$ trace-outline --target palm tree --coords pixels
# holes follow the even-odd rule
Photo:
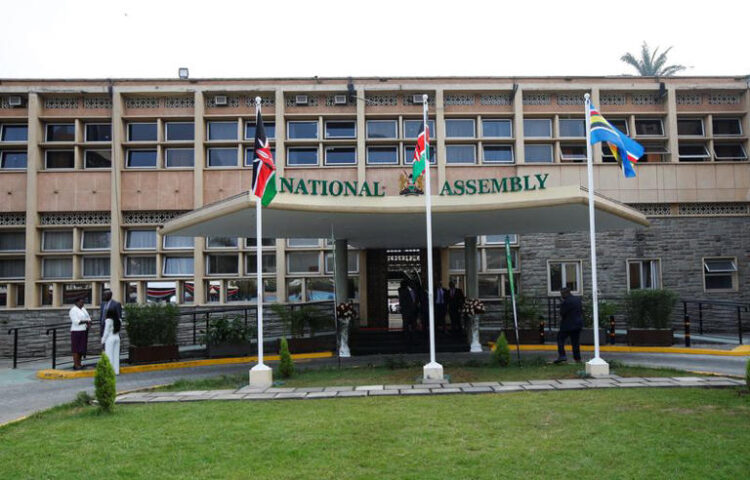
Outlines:
[[[687,68],[682,65],[665,65],[667,61],[667,55],[672,47],[667,48],[664,52],[658,54],[659,48],[657,47],[652,54],[645,40],[642,45],[641,55],[640,59],[635,58],[631,53],[627,53],[620,58],[620,60],[634,67],[641,76],[654,76],[658,77],[671,76]]]

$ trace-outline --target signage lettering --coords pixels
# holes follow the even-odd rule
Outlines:
[[[372,182],[344,181],[334,180],[330,181],[314,179],[300,179],[289,177],[280,177],[280,193],[288,192],[297,195],[330,196],[338,197],[343,196],[380,197],[385,196],[385,192],[378,181]]]
[[[452,183],[445,181],[440,191],[440,196],[456,196],[473,195],[496,194],[512,192],[543,190],[547,181],[549,174],[541,174],[496,178],[484,178],[478,179],[456,180]]]

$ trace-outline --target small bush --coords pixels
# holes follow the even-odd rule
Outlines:
[[[609,328],[609,317],[615,315],[617,312],[618,308],[615,303],[604,300],[599,300],[598,317],[599,328]],[[584,328],[593,328],[593,305],[591,296],[587,296],[583,301],[583,310]]]
[[[232,316],[228,317],[224,316],[210,322],[208,330],[204,337],[205,343],[210,345],[229,344],[236,344],[250,342],[254,336],[254,330],[252,327],[245,325],[244,320],[241,316]]]
[[[286,338],[282,338],[280,342],[280,357],[279,372],[282,378],[287,378],[291,377],[294,373],[294,366],[293,361],[291,355],[289,351],[288,344]]]
[[[510,363],[510,349],[506,337],[503,331],[498,338],[493,351],[492,354],[493,363],[500,366],[508,366]]]
[[[84,391],[80,391],[76,396],[75,400],[72,402],[74,406],[79,407],[84,407],[92,404],[93,398],[88,392]]]
[[[100,409],[106,412],[113,411],[116,394],[116,382],[114,370],[106,354],[103,352],[98,363],[97,363],[94,382],[95,386],[95,396],[98,402]]]
[[[671,316],[677,296],[674,292],[667,290],[639,290],[630,291],[625,299],[625,304],[628,317],[628,326],[631,328],[648,328],[663,329],[670,328],[671,324]]]
[[[176,345],[176,341],[179,309],[171,303],[154,303],[145,305],[129,304],[124,306],[125,327],[131,345],[138,347],[157,345]]]

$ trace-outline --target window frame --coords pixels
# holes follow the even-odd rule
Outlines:
[[[0,123],[0,143],[4,144],[13,145],[19,145],[28,143],[28,123]],[[7,127],[26,127],[26,140],[3,140],[5,133]]]
[[[111,249],[111,230],[97,230],[91,229],[93,230],[82,230],[80,238],[80,250],[83,252],[88,252],[105,251]],[[109,246],[105,247],[97,248],[90,248],[84,247],[84,245],[86,234],[90,234],[92,233],[109,233]]]
[[[701,161],[705,162],[711,160],[711,155],[705,143],[688,143],[683,145],[678,144],[678,161],[682,162]],[[683,155],[680,151],[680,147],[702,147],[704,154],[699,155],[695,154]]]
[[[395,165],[399,165],[399,150],[398,145],[394,145],[388,144],[386,145],[377,144],[373,145],[366,145],[366,165],[384,166]],[[371,162],[370,157],[370,149],[393,149],[395,152],[395,162]]]
[[[316,146],[290,146],[286,147],[286,154],[285,165],[289,167],[316,167],[320,165],[320,153],[319,148],[316,144]],[[290,163],[291,157],[290,153],[294,151],[302,151],[300,150],[315,151],[316,160],[315,163]]]
[[[713,148],[714,160],[717,161],[744,161],[748,160],[748,156],[743,144],[743,142],[731,143],[714,142]],[[717,146],[728,146],[733,145],[739,146],[742,156],[736,157],[721,157],[717,154],[716,149]]]
[[[643,137],[660,138],[665,136],[665,134],[663,118],[653,117],[646,117],[642,118],[635,118],[634,122],[635,128],[635,138]],[[646,134],[638,132],[638,128],[639,122],[648,122],[650,121],[658,121],[660,126],[660,133],[656,134]]]
[[[265,132],[268,140],[271,142],[274,142],[276,138],[276,134],[275,121],[265,122],[263,122]],[[248,126],[252,125],[254,131],[258,123],[255,121],[247,120],[245,122],[243,136],[244,134],[244,140],[255,140],[255,134],[252,136],[248,136]],[[268,130],[270,125],[273,125],[273,135],[268,135]]]
[[[0,230],[0,236],[8,234],[21,234],[23,238],[22,246],[18,249],[0,249],[0,253],[17,252],[24,252],[26,249],[26,239],[25,237],[26,233],[25,229],[12,230],[11,229],[7,230]]]
[[[702,138],[706,136],[706,132],[705,128],[704,119],[701,117],[677,117],[677,136],[685,138]],[[680,133],[680,122],[688,122],[690,121],[695,121],[700,122],[700,128],[701,132],[700,134],[688,133]]]
[[[191,143],[195,141],[195,121],[165,121],[164,124],[164,139],[165,143],[191,142]],[[189,124],[193,126],[193,133],[191,139],[169,139],[169,129],[170,125],[177,125],[175,124],[184,125]]]
[[[456,166],[471,165],[478,165],[477,144],[468,144],[460,143],[454,144],[450,144],[446,144],[446,157],[445,161],[446,165]],[[450,156],[449,151],[451,147],[471,147],[473,152],[473,162],[450,162]]]
[[[209,169],[232,168],[237,168],[239,164],[238,152],[236,146],[222,147],[215,146],[217,147],[207,147],[206,152],[206,168]],[[211,165],[211,153],[218,151],[234,151],[234,163],[227,165]]]
[[[71,123],[66,122],[62,122],[56,123],[51,122],[49,123],[45,123],[45,134],[44,138],[45,143],[74,143],[76,140],[76,133],[75,122]],[[57,126],[73,126],[73,138],[69,140],[49,140],[50,132],[50,127],[54,127]]]
[[[157,255],[156,254],[152,255],[123,255],[124,267],[124,277],[132,278],[145,277],[156,277],[158,273],[158,268]],[[129,264],[128,260],[132,258],[150,258],[154,259],[154,269],[153,273],[143,274],[134,274],[129,271]]]
[[[129,251],[155,251],[157,248],[158,242],[156,241],[157,237],[157,233],[155,229],[141,228],[131,228],[125,230],[123,249]],[[129,243],[130,233],[135,231],[142,232],[150,232],[154,234],[154,247],[144,247],[140,248],[128,247]]]
[[[402,118],[402,139],[414,139],[418,138],[419,132],[419,127],[417,130],[417,134],[413,136],[407,135],[407,128],[406,126],[407,122],[416,122],[421,125],[423,123],[423,119],[407,118]],[[436,137],[436,119],[428,118],[428,127],[432,128],[429,135],[431,143]]]
[[[28,166],[28,150],[2,150],[0,153],[0,170],[7,170],[20,171],[27,170]],[[26,166],[22,167],[6,167],[6,154],[21,154],[26,156]]]
[[[44,154],[44,170],[75,170],[75,149],[45,149]],[[66,152],[71,154],[72,158],[72,165],[68,167],[49,167],[49,154],[54,152]],[[28,152],[27,154],[27,167],[28,165]]]
[[[227,252],[223,253],[211,253],[205,255],[205,276],[211,277],[232,276],[238,276],[240,271],[240,259],[236,252]],[[216,273],[210,271],[210,265],[212,257],[230,257],[235,259],[235,271],[228,273],[224,272]]]
[[[217,119],[215,120],[206,120],[206,126],[205,137],[207,142],[235,142],[239,141],[239,136],[237,131],[238,127],[238,122],[235,120],[223,120]],[[234,125],[234,129],[235,133],[233,138],[211,138],[211,125],[218,125],[223,124]],[[244,137],[244,131],[243,134]]]
[[[83,127],[84,133],[84,143],[105,144],[112,142],[112,124],[103,122],[86,122]],[[89,135],[88,126],[110,126],[109,140],[89,140]]]
[[[704,293],[736,292],[738,291],[739,283],[739,265],[736,257],[708,256],[710,257],[702,257],[701,261],[702,267],[702,280]],[[706,281],[706,275],[711,276],[730,275],[731,277],[732,287],[728,289],[724,288],[707,288]],[[707,271],[707,266],[706,261],[710,261],[712,260],[723,260],[732,262],[734,270],[730,272],[713,272]]]
[[[328,145],[324,147],[324,160],[323,164],[326,166],[356,166],[358,162],[357,155],[357,147],[349,145]],[[336,149],[352,149],[354,156],[353,162],[345,163],[329,163],[328,159],[328,155],[329,151]]]
[[[741,117],[712,117],[712,128],[714,137],[726,138],[730,138],[742,136],[744,134]],[[722,134],[722,133],[716,134],[716,121],[728,121],[730,120],[736,121],[739,128],[739,133]]]
[[[162,249],[171,251],[176,250],[180,250],[195,249],[195,237],[190,237],[182,235],[162,235]],[[167,239],[170,237],[180,237],[189,238],[192,240],[192,244],[189,246],[167,246]]]
[[[74,249],[74,233],[72,228],[70,229],[50,229],[42,231],[42,236],[40,248],[40,252],[72,252]],[[56,249],[46,247],[46,236],[51,233],[70,233],[70,248]]]
[[[513,124],[512,119],[504,118],[482,118],[480,124],[481,122],[482,133],[481,138],[492,139],[509,139],[513,138]],[[507,123],[509,127],[509,136],[490,136],[486,135],[485,130],[485,122],[500,122]]]
[[[169,147],[164,149],[164,169],[194,169],[195,165],[195,149],[192,147]],[[192,165],[188,166],[181,165],[175,166],[170,166],[169,161],[169,152],[173,151],[191,151],[193,154]]]
[[[300,276],[318,276],[322,273],[321,262],[322,255],[322,251],[318,250],[311,250],[305,251],[302,250],[298,251],[292,251],[287,253],[285,257],[286,259],[286,266],[285,275]],[[313,254],[317,256],[317,270],[313,271],[292,271],[291,269],[290,260],[294,254]]]
[[[587,157],[586,144],[580,144],[566,143],[564,142],[559,144],[560,163],[583,163],[587,161]],[[562,149],[567,147],[574,147],[583,148],[583,154],[578,156],[574,155],[567,157]]]
[[[42,257],[41,272],[41,277],[43,280],[66,279],[73,279],[73,255],[67,256],[48,256]],[[52,260],[63,261],[68,261],[70,266],[70,274],[66,276],[47,276],[45,273],[45,264],[49,261],[54,261]]]
[[[167,277],[191,277],[191,278],[195,275],[194,258],[193,256],[179,255],[164,255],[162,258],[162,266],[161,271],[162,276]],[[173,258],[188,259],[191,259],[192,271],[188,273],[168,273],[166,269],[168,260]]]
[[[523,124],[524,138],[541,139],[553,139],[553,127],[551,118],[535,118],[523,118]],[[548,125],[549,135],[529,135],[527,131],[528,130],[526,124],[528,122],[540,122],[543,121],[547,122]]]
[[[473,139],[477,138],[477,123],[476,118],[462,118],[445,118],[444,123],[445,139]],[[471,122],[472,128],[472,135],[468,136],[450,135],[449,132],[449,122]]]
[[[128,143],[156,143],[158,140],[158,122],[139,122],[128,122],[126,130]],[[153,125],[154,129],[154,139],[138,140],[134,140],[132,137],[132,131],[131,127],[135,125]]]
[[[524,142],[524,163],[535,164],[555,164],[554,151],[554,143],[530,143]],[[530,147],[543,147],[541,146],[548,147],[549,151],[549,161],[528,161],[527,148]]]
[[[110,170],[112,163],[112,153],[111,149],[99,149],[94,148],[90,149],[85,149],[83,152],[83,168],[87,170]],[[92,167],[88,166],[88,156],[89,152],[108,152],[110,156],[109,160],[110,164],[109,167]]]
[[[101,278],[107,278],[111,276],[111,264],[110,257],[101,255],[85,255],[81,257],[80,270],[82,278],[94,278],[92,279]],[[106,274],[100,275],[87,275],[85,266],[86,264],[86,259],[105,259],[109,262],[108,265],[109,270]]]
[[[159,164],[158,157],[158,150],[154,148],[136,148],[130,149],[130,148],[126,150],[125,168],[130,169],[157,169]],[[131,152],[154,152],[154,162],[153,166],[131,166]]]
[[[561,264],[561,290],[566,284],[566,279],[567,275],[564,265],[568,264],[572,264],[576,265],[576,274],[577,278],[576,281],[578,288],[575,290],[571,290],[571,293],[577,295],[581,295],[584,289],[583,284],[582,259],[552,259],[547,261],[547,290],[548,296],[559,296],[561,291],[553,291],[551,283],[552,280],[551,275],[551,264]]]
[[[287,129],[286,134],[287,140],[296,141],[312,141],[320,139],[320,126],[318,120],[288,120],[286,125]],[[315,137],[291,137],[292,131],[290,127],[294,124],[310,124],[315,125]]]
[[[657,290],[663,288],[662,277],[661,259],[655,257],[653,258],[628,258],[625,263],[626,271],[626,286],[628,292],[635,290]],[[651,277],[652,287],[648,288],[643,286],[644,277],[643,276],[643,266],[644,262],[651,262],[652,273]],[[636,289],[631,288],[631,275],[630,268],[631,264],[639,264],[639,283],[641,286]],[[656,269],[654,269],[654,264],[656,265]]]
[[[357,124],[356,120],[349,120],[343,119],[339,120],[329,119],[324,122],[324,139],[356,139],[357,135]],[[329,123],[340,123],[338,124],[350,123],[352,124],[353,132],[351,135],[329,135],[328,131],[328,127]]]
[[[397,140],[399,135],[398,128],[398,120],[392,119],[368,119],[365,123],[365,140]],[[392,124],[394,128],[394,132],[393,136],[375,137],[371,136],[369,128],[371,124]]]
[[[585,119],[573,118],[558,118],[558,137],[566,139],[578,139],[585,138],[586,134]],[[582,135],[577,135],[573,136],[569,135],[562,135],[562,122],[578,122],[582,123],[583,131]]]

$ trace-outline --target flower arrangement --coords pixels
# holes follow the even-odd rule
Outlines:
[[[463,312],[465,315],[472,316],[472,315],[485,313],[485,305],[479,299],[471,298],[467,298],[464,303]]]
[[[336,308],[337,317],[342,321],[351,322],[357,318],[357,312],[353,303],[354,302],[343,302],[338,304]]]

